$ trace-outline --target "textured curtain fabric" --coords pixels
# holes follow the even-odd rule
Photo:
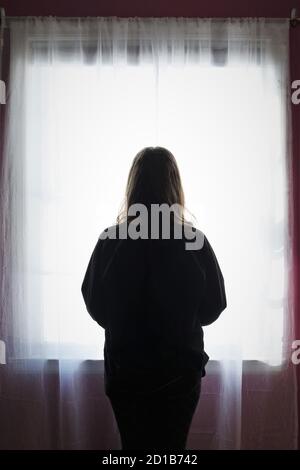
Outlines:
[[[176,18],[105,18],[62,20],[51,17],[10,21],[10,81],[8,85],[7,116],[1,195],[1,225],[3,266],[1,288],[1,317],[2,339],[6,342],[7,364],[0,369],[2,381],[0,401],[5,418],[0,425],[4,447],[27,448],[107,448],[118,443],[116,426],[101,385],[101,368],[96,361],[103,359],[104,331],[92,321],[85,309],[80,288],[89,257],[101,231],[114,223],[123,197],[127,175],[134,155],[146,145],[166,146],[174,153],[181,171],[188,209],[195,215],[198,227],[208,236],[219,260],[225,280],[228,306],[217,323],[205,328],[205,348],[211,358],[202,387],[202,393],[189,438],[189,446],[196,449],[295,448],[297,439],[296,384],[290,359],[294,325],[291,287],[291,227],[293,222],[288,203],[291,187],[288,20],[242,19],[221,20]],[[13,445],[8,442],[7,427],[15,428]],[[32,406],[36,410],[34,426],[30,419]]]

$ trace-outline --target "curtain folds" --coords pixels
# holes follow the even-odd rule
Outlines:
[[[182,174],[188,209],[196,216],[199,227],[212,242],[225,278],[228,306],[217,323],[205,329],[205,349],[211,357],[188,443],[193,449],[297,448],[296,379],[290,358],[294,327],[291,285],[291,237],[293,222],[289,204],[292,189],[289,84],[289,20],[169,18],[89,18],[72,20],[40,17],[10,21],[10,80],[8,90],[5,150],[1,178],[1,227],[3,268],[1,282],[1,333],[7,349],[7,364],[0,369],[1,435],[5,436],[0,448],[112,448],[119,445],[116,425],[103,389],[103,351],[104,333],[88,316],[81,297],[80,287],[89,257],[97,239],[104,228],[114,223],[123,195],[130,164],[136,152],[147,145],[160,145],[170,148],[177,160]]]

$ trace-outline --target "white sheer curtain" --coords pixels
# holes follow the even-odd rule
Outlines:
[[[208,237],[216,253],[225,278],[228,306],[217,323],[205,329],[206,350],[211,357],[189,443],[194,448],[236,449],[249,446],[283,448],[296,446],[296,420],[294,376],[289,366],[290,338],[293,330],[292,311],[289,300],[290,247],[288,208],[290,186],[288,20],[240,19],[221,20],[176,18],[104,18],[63,20],[50,17],[11,21],[11,58],[5,155],[3,170],[2,229],[4,244],[4,275],[2,285],[3,334],[8,344],[8,366],[17,360],[27,370],[50,359],[57,359],[59,377],[57,446],[79,448],[88,445],[81,436],[82,390],[76,375],[82,360],[103,359],[104,332],[88,316],[81,295],[80,287],[91,252],[101,231],[114,222],[123,196],[127,174],[134,155],[144,146],[159,145],[169,148],[177,159],[182,175],[188,208],[197,218],[198,226]],[[253,396],[253,401],[244,409],[244,396]],[[43,418],[47,446],[48,417]],[[50,393],[44,381],[40,391],[46,395]],[[66,411],[67,402],[72,402],[72,414]],[[277,430],[284,423],[284,435]],[[260,418],[251,420],[259,412]]]

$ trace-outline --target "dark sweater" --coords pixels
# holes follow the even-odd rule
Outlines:
[[[205,375],[204,367],[208,359],[204,349],[202,326],[212,324],[226,307],[226,299],[224,281],[216,256],[206,237],[199,230],[204,238],[203,248],[196,250],[186,250],[185,239],[118,239],[99,239],[91,256],[81,288],[87,309],[92,318],[105,330],[104,360],[105,364],[105,390],[107,395],[116,390],[153,390],[185,371],[193,371],[201,377]]]

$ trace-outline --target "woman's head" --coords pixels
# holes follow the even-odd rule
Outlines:
[[[135,204],[144,204],[149,210],[152,204],[167,204],[171,207],[174,203],[183,208],[184,206],[184,195],[179,170],[175,159],[172,153],[164,147],[144,147],[134,158],[129,174],[126,188],[125,201],[123,210],[118,217],[118,222],[126,218],[129,207]]]

